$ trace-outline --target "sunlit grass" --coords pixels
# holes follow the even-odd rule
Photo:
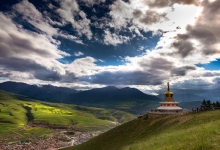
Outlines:
[[[143,117],[129,122],[115,128],[87,142],[77,146],[64,149],[67,150],[104,150],[115,150],[113,149],[122,150],[190,150],[220,150],[220,111],[211,111],[196,113],[192,113],[186,114],[182,116],[166,116],[155,118],[149,118]]]
[[[217,149],[215,150],[220,149],[219,139],[220,133],[220,120],[209,123],[203,124],[185,129],[175,129],[172,131],[167,133],[167,132],[151,138],[148,140],[143,140],[140,142],[138,142],[124,148],[122,149],[125,150],[139,150],[143,149],[148,150],[146,149],[155,150],[161,149],[168,150],[173,149],[171,150],[179,149],[183,150],[194,149]]]
[[[11,131],[19,128],[23,128],[28,122],[28,119],[26,115],[27,111],[24,107],[29,107],[33,116],[33,122],[46,122],[53,125],[60,125],[73,126],[79,130],[83,130],[90,131],[107,129],[111,126],[114,126],[114,122],[113,124],[112,121],[121,122],[125,122],[135,117],[129,113],[121,112],[123,111],[109,110],[99,108],[80,106],[65,104],[61,104],[45,102],[29,99],[20,95],[0,91],[0,136],[10,132]]]

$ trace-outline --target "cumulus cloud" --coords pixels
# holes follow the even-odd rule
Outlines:
[[[38,11],[34,5],[27,0],[22,0],[21,2],[14,5],[13,7],[16,11],[22,15],[23,19],[24,19],[31,24],[41,31],[51,36],[57,34],[57,32],[58,32],[56,28],[54,28],[49,24],[47,22],[43,17],[41,13],[41,12]]]
[[[81,40],[77,37],[69,34],[63,31],[61,31],[57,28],[55,28],[51,25],[54,25],[63,26],[63,24],[59,22],[51,20],[51,19],[46,11],[45,10],[43,16],[42,13],[38,10],[37,10],[35,6],[27,0],[22,0],[21,2],[14,5],[13,4],[13,9],[21,15],[22,15],[22,18],[32,25],[39,31],[42,33],[47,35],[51,42],[58,44],[60,44],[59,41],[56,40],[52,37],[61,37],[75,42],[81,44],[83,44],[82,40]]]
[[[99,3],[103,3],[107,0],[82,0],[79,2],[83,2],[83,3],[88,6],[92,6],[96,4],[97,5],[101,4]]]
[[[203,55],[205,59],[206,58],[210,55],[215,56],[213,57],[219,56],[220,52],[220,46],[219,48],[220,40],[220,22],[218,21],[220,17],[220,7],[216,7],[220,5],[220,1],[216,1],[210,2],[206,0],[202,2],[202,6],[204,7],[202,12],[200,16],[198,17],[197,22],[193,25],[188,25],[186,29],[187,33],[177,35],[176,40],[173,45],[174,47],[178,49],[178,53],[179,53],[184,57],[189,56],[187,55],[192,54],[192,52],[196,53],[199,55]],[[196,44],[195,42],[199,43],[199,46],[195,46]]]
[[[194,4],[192,5],[197,5],[199,4],[199,0],[149,0],[144,2],[149,6],[155,8],[153,7],[160,8],[166,7],[170,6],[173,6],[175,4],[182,4],[189,5]]]
[[[118,35],[116,33],[112,33],[108,30],[103,31],[105,32],[104,37],[104,43],[107,45],[113,45],[115,46],[119,44],[126,43],[130,40],[130,38],[126,36]]]
[[[98,24],[95,25],[104,28],[109,27],[115,29],[115,31],[124,31],[128,29],[132,35],[130,38],[131,39],[138,37],[145,38],[140,31],[144,31],[145,32],[149,31],[151,26],[162,21],[169,20],[166,16],[166,11],[162,12],[160,11],[154,10],[147,6],[142,0],[126,2],[122,0],[115,0],[109,7],[110,11],[108,14],[110,17],[110,19],[107,19],[107,23],[105,20],[105,24],[101,23],[100,25]],[[108,43],[105,37],[104,42],[104,43],[109,44],[115,45],[125,43],[128,41],[122,39],[124,35],[123,35],[119,32],[117,33],[112,35],[110,41],[113,41]],[[105,31],[105,35],[107,36],[109,32]]]
[[[0,13],[0,77],[12,80],[20,80],[32,82],[44,82],[75,87],[83,89],[108,85],[127,86],[136,87],[150,93],[157,93],[165,82],[171,81],[175,89],[187,88],[192,90],[200,85],[202,90],[208,88],[217,91],[220,81],[219,79],[220,71],[208,71],[196,64],[205,64],[220,58],[220,9],[220,5],[219,1],[211,1],[205,0],[201,3],[195,0],[152,0],[148,1],[138,0],[130,1],[116,0],[112,2],[108,2],[104,0],[84,0],[80,1],[70,0],[55,0],[57,5],[48,4],[47,8],[57,15],[55,19],[51,17],[47,11],[41,12],[31,3],[26,0],[23,0],[13,6],[12,11],[17,11],[12,15],[8,15]],[[147,49],[147,45],[138,45],[140,51],[137,56],[121,58],[124,64],[117,66],[98,66],[100,62],[108,63],[108,60],[83,55],[86,53],[79,47],[87,48],[86,40],[93,42],[102,41],[103,44],[115,46],[128,43],[134,38],[140,37],[144,39],[144,34],[150,31],[154,32],[152,36],[158,35],[158,29],[171,32],[161,35],[156,47],[151,49]],[[64,38],[78,43],[77,51],[72,52],[73,56],[80,57],[69,64],[63,64],[58,61],[70,55],[60,50],[60,43],[59,38]],[[34,31],[26,29],[21,25],[13,21],[16,16],[22,16],[22,20],[34,26]],[[94,17],[87,13],[86,8],[91,8],[96,4],[97,10],[92,10]],[[95,16],[99,9],[100,4],[105,10],[105,14],[99,14]],[[100,33],[92,33],[92,31],[100,31],[101,36],[97,36],[97,41],[93,41],[93,36]],[[176,30],[176,26],[181,26],[181,29]],[[71,25],[69,32],[65,29]],[[64,42],[62,48],[69,44]],[[199,94],[199,90],[194,90],[195,93]],[[172,12],[170,7],[176,8]]]
[[[73,28],[74,29],[76,30],[79,36],[86,35],[88,39],[91,39],[92,37],[92,32],[90,28],[90,21],[86,16],[86,15],[83,11],[79,9],[79,5],[78,5],[77,1],[73,0],[67,0],[65,1],[61,0],[57,0],[60,4],[60,9],[59,7],[56,11],[60,16],[63,24],[66,24],[71,23]],[[82,19],[77,19],[77,18],[81,18]]]
[[[136,28],[139,28],[144,30],[148,30],[148,25],[151,25],[161,21],[164,19],[168,19],[166,17],[166,13],[162,13],[158,12],[155,10],[151,10],[148,6],[143,4],[143,1],[138,1],[141,5],[141,3],[144,5],[137,7],[137,6],[136,2],[131,1],[130,3],[127,3],[121,0],[116,0],[110,7],[111,11],[109,13],[112,18],[113,24],[115,28],[120,28],[127,27],[130,25]]]
[[[163,19],[167,19],[166,17],[166,13],[163,13],[161,14],[155,11],[151,10],[146,11],[144,15],[142,12],[143,11],[138,10],[134,10],[133,14],[135,19],[139,18],[139,21],[144,24],[149,25],[155,24],[156,23],[162,20]]]
[[[96,69],[98,68],[95,63],[97,60],[92,57],[86,56],[88,57],[80,58],[75,60],[70,64],[68,65],[66,70],[75,74],[76,76],[77,77],[82,76],[87,74],[90,75],[97,73],[97,70]]]
[[[68,56],[68,54],[64,52],[59,50],[56,45],[51,43],[50,39],[47,38],[47,36],[26,30],[16,25],[11,19],[4,15],[5,14],[0,13],[0,21],[1,19],[0,26],[1,26],[0,33],[0,53],[1,51],[0,60],[0,66],[4,68],[6,75],[8,70],[12,70],[22,72],[27,72],[27,74],[32,74],[37,77],[36,74],[43,71],[48,72],[46,71],[54,72],[61,75],[66,73],[62,66],[56,59],[62,58],[64,56]]]

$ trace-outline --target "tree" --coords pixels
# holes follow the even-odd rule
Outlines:
[[[207,109],[211,109],[212,107],[211,100],[207,100],[206,105],[207,103]]]
[[[213,107],[216,107],[216,103],[214,101],[212,104]]]
[[[200,108],[201,106],[202,109],[206,109],[207,105],[207,103],[205,99],[202,101]]]
[[[220,107],[220,104],[217,100],[216,103],[216,107]]]

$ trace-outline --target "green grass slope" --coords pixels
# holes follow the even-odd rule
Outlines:
[[[101,130],[109,128],[111,126],[115,126],[115,122],[121,123],[126,122],[134,118],[134,115],[120,111],[116,110],[110,110],[99,108],[80,106],[75,105],[51,103],[39,101],[27,98],[21,95],[0,91],[0,135],[6,134],[16,129],[24,127],[29,121],[34,122],[44,122],[55,125],[59,125],[72,126],[79,130],[90,131],[97,130]]]
[[[135,119],[131,121],[117,127],[94,138],[83,144],[68,148],[62,150],[190,150],[208,150],[213,149],[220,150],[220,111],[216,110],[217,111],[211,111],[196,113],[191,113],[180,116],[163,116],[155,118],[148,118],[145,116],[141,118]]]

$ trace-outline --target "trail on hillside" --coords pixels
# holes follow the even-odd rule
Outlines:
[[[29,122],[34,120],[34,117],[32,113],[31,112],[32,108],[27,106],[23,106],[26,110],[26,114],[28,121]]]

